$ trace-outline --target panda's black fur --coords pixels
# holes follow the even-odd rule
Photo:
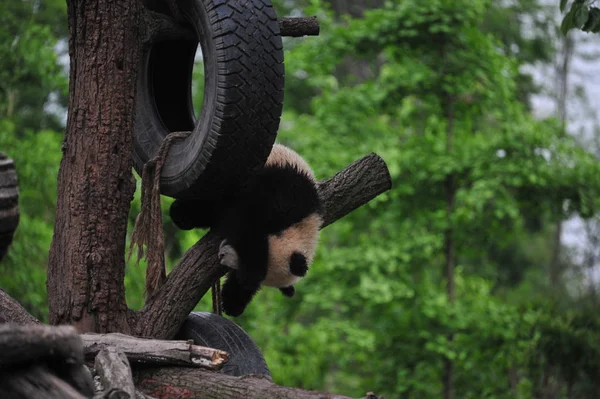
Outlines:
[[[230,271],[222,289],[223,311],[232,316],[240,315],[263,284],[278,287],[285,296],[294,296],[293,284],[306,274],[313,257],[322,220],[322,206],[312,170],[300,156],[285,146],[275,144],[266,164],[255,173],[234,198],[219,202],[192,200],[176,200],[171,207],[170,216],[179,229],[210,228],[225,239],[221,245],[233,248],[236,259],[235,269]]]

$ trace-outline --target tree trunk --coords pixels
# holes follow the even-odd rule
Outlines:
[[[108,0],[68,0],[70,73],[69,112],[58,179],[58,193],[55,229],[49,257],[48,274],[49,319],[52,324],[66,323],[73,324],[81,331],[108,332],[114,331],[129,332],[124,291],[124,266],[125,238],[129,208],[135,187],[131,174],[132,162],[131,157],[136,74],[140,53],[139,27],[140,4],[137,0],[112,1]]]
[[[571,34],[567,34],[562,41],[562,50],[559,55],[561,58],[556,65],[557,85],[557,114],[563,129],[564,134],[566,134],[567,113],[568,91],[568,82],[570,67],[574,52],[574,41]],[[553,248],[549,268],[549,279],[550,287],[554,289],[560,285],[561,268],[562,219],[556,223],[556,227],[553,236]],[[558,209],[557,212],[562,214],[562,209]]]

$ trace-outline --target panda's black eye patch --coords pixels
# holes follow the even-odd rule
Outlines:
[[[289,264],[290,270],[291,273],[296,276],[303,277],[307,273],[308,269],[306,258],[305,256],[298,252],[294,252],[291,256]]]

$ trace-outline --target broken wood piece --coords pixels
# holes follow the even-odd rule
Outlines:
[[[280,29],[280,35],[283,36],[293,37],[310,36],[315,36],[319,35],[320,29],[319,23],[316,16],[310,17],[284,18],[279,18],[278,21]]]
[[[108,347],[113,347],[125,354],[130,362],[158,365],[176,365],[200,367],[211,370],[219,370],[228,359],[228,354],[220,350],[199,346],[183,341],[168,341],[152,339],[139,338],[117,333],[101,334],[87,333],[81,335],[86,359],[91,359],[104,349]]]
[[[95,370],[100,379],[101,384],[104,397],[117,398],[127,398],[134,399],[136,395],[131,369],[127,357],[121,352],[114,347],[108,347],[101,350],[96,357],[94,365]]]

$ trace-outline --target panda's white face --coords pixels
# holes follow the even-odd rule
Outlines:
[[[305,257],[307,265],[311,265],[317,245],[319,235],[319,231],[323,221],[319,215],[314,214],[309,216],[288,228],[278,235],[269,235],[268,239],[269,243],[269,262],[267,276],[263,283],[264,285],[278,288],[291,286],[302,278],[291,273],[290,268],[290,261],[292,256],[295,252],[299,253]]]

